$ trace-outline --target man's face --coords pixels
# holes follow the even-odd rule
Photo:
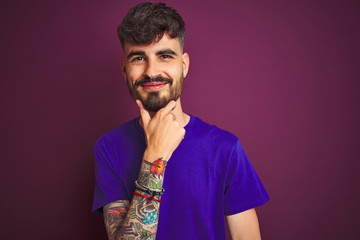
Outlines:
[[[135,100],[140,99],[146,110],[155,112],[167,105],[170,100],[176,100],[180,97],[183,87],[183,80],[188,71],[189,63],[189,58],[187,53],[183,54],[178,39],[171,39],[168,34],[165,34],[160,41],[147,45],[135,45],[127,43],[124,44],[124,51],[125,55],[122,60],[121,64],[123,73],[127,83],[130,93]]]

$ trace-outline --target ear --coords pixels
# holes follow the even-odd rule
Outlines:
[[[189,66],[190,62],[188,53],[184,52],[186,53],[183,53],[182,58],[183,70],[183,74],[184,78],[186,77],[189,69]]]
[[[127,80],[126,77],[126,68],[125,64],[126,66],[125,61],[125,57],[122,57],[121,59],[121,63],[120,66],[121,64],[121,69],[124,79]]]

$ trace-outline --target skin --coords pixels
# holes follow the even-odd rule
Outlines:
[[[180,85],[180,79],[186,77],[189,69],[189,55],[186,53],[182,53],[181,47],[178,39],[171,39],[168,34],[164,34],[163,38],[158,42],[147,45],[133,45],[126,42],[124,46],[124,56],[121,61],[121,66],[124,77],[130,86],[131,88],[135,83],[135,82],[147,76],[153,78],[160,76],[170,78],[174,81],[173,85]],[[184,113],[181,106],[180,97],[176,102],[176,106],[171,113],[182,126],[186,125],[190,119],[188,115]],[[158,91],[160,97],[169,97],[169,85],[166,86]],[[146,99],[149,92],[140,87],[140,94]],[[172,54],[168,54],[158,55],[157,53],[166,50],[172,50],[176,55]],[[135,52],[144,52],[144,55],[134,55],[129,59],[126,57]],[[155,112],[149,112],[150,117],[154,116]]]
[[[185,135],[185,126],[191,118],[182,110],[180,98],[175,101],[170,99],[170,90],[179,86],[182,79],[186,77],[189,67],[189,57],[187,53],[183,53],[178,39],[172,39],[165,33],[161,40],[147,45],[133,45],[125,42],[124,49],[124,56],[121,62],[122,71],[130,90],[134,86],[135,82],[146,77],[154,78],[160,76],[173,79],[173,85],[168,84],[158,89],[150,89],[140,86],[138,91],[142,98],[146,100],[150,91],[158,91],[159,97],[168,99],[169,103],[163,108],[156,112],[146,110],[140,100],[135,99],[140,111],[140,123],[144,130],[147,146],[143,156],[143,161],[139,173],[138,183],[149,188],[157,187],[161,188],[165,175],[167,161],[171,160],[172,154],[181,142]],[[109,239],[156,239],[160,202],[154,200],[149,202],[145,197],[134,195],[132,201],[120,200],[107,204],[103,210],[105,224]],[[260,232],[255,210],[251,209],[244,212],[226,217],[232,239],[260,239]],[[149,196],[143,192],[136,190],[138,194]],[[158,167],[152,166],[158,163]],[[156,199],[161,200],[161,196]]]
[[[230,234],[233,240],[261,240],[261,238],[258,219],[257,216],[255,209],[250,209],[248,210],[237,214],[226,216],[226,218],[229,229]]]

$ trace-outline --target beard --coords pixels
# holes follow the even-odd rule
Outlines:
[[[132,87],[130,84],[127,76],[127,84],[129,91],[131,95],[135,100],[138,99],[141,101],[145,109],[152,112],[156,112],[164,107],[172,100],[177,101],[183,91],[184,79],[182,75],[179,81],[174,83],[173,79],[168,78],[164,78],[160,76],[153,79],[147,77],[143,79],[136,81]],[[139,89],[141,85],[149,82],[167,82],[170,88],[169,93],[164,95],[165,96],[160,96],[160,91],[151,91],[146,94],[140,92]],[[160,90],[163,91],[165,90]]]

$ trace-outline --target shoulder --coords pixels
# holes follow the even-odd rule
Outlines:
[[[122,124],[116,128],[112,130],[105,133],[98,138],[94,146],[95,160],[98,163],[110,165],[113,169],[118,168],[119,164],[135,163],[131,161],[125,161],[128,159],[138,159],[140,153],[144,151],[146,144],[142,128],[138,122],[138,118],[132,120]]]
[[[241,142],[240,141],[238,137],[232,133],[226,130],[222,129],[215,125],[204,122],[204,121],[197,117],[191,116],[194,118],[193,129],[192,134],[194,138],[200,138],[204,140],[208,145],[212,145],[214,147],[218,148],[220,147],[230,151],[237,145]]]
[[[232,133],[226,130],[220,128],[215,125],[205,122],[199,118],[197,117],[192,116],[194,122],[193,124],[194,134],[199,136],[204,135],[208,136],[210,139],[215,140],[222,140],[227,142],[225,143],[229,143],[238,141],[238,137],[236,136]]]
[[[141,128],[139,124],[138,123],[138,118],[136,118],[122,124],[116,128],[109,131],[103,134],[98,138],[96,142],[96,146],[108,146],[116,144],[120,142],[124,142],[131,141],[131,139],[136,138],[143,136],[143,133]]]

